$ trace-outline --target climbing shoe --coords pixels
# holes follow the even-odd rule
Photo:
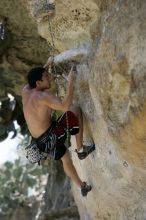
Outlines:
[[[79,159],[82,160],[86,158],[91,152],[95,150],[95,144],[91,144],[93,145],[88,145],[90,146],[83,145],[83,151],[82,152],[78,151],[77,150],[76,148],[76,152],[77,154]]]
[[[81,192],[82,196],[87,196],[88,192],[91,191],[92,188],[89,184],[88,186],[86,182],[83,182],[83,185],[81,187]]]

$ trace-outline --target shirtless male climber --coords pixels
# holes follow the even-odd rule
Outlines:
[[[53,159],[57,160],[61,159],[65,173],[80,187],[82,196],[86,196],[89,191],[91,191],[91,186],[85,182],[81,181],[73,164],[69,153],[64,144],[67,137],[67,133],[66,129],[68,128],[69,133],[72,135],[76,135],[77,150],[76,151],[79,159],[84,159],[90,153],[95,149],[95,145],[87,146],[83,146],[83,121],[81,111],[78,106],[77,108],[72,104],[73,100],[74,80],[75,76],[75,72],[71,70],[68,76],[67,81],[67,87],[66,94],[62,100],[58,97],[53,95],[50,90],[51,84],[52,79],[48,74],[47,68],[42,67],[38,67],[30,70],[27,77],[28,85],[25,85],[22,91],[22,96],[23,110],[26,122],[31,135],[33,140],[37,140],[37,147],[41,150],[49,154],[52,151],[49,151],[50,144],[48,140],[48,135],[50,131],[57,136],[57,140],[54,151],[54,155]],[[55,123],[52,121],[51,114],[52,110],[56,110],[64,112],[57,120]]]

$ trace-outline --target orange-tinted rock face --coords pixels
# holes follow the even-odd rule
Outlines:
[[[45,40],[40,37],[37,30],[37,25],[29,14],[28,10],[25,6],[24,2],[19,1],[4,1],[2,0],[0,6],[0,25],[2,22],[4,29],[4,39],[0,38],[0,46],[1,44],[0,55],[1,81],[5,86],[5,92],[11,91],[14,95],[16,94],[20,96],[21,92],[19,87],[25,82],[24,76],[26,76],[27,72],[31,67],[33,65],[40,65],[45,63],[49,55],[49,47]],[[3,82],[8,80],[12,83],[5,83]]]
[[[76,154],[72,153],[73,161],[81,178],[92,184],[93,188],[86,198],[82,198],[77,188],[73,183],[73,192],[80,214],[82,220],[134,220],[146,220],[146,211],[145,207],[146,201],[146,149],[145,145],[146,141],[146,125],[145,121],[146,117],[146,72],[145,68],[146,46],[146,12],[145,14],[146,3],[144,0],[140,1],[133,0],[113,1],[64,1],[55,1],[55,9],[53,16],[50,16],[55,40],[56,51],[64,51],[71,48],[86,44],[90,45],[88,53],[80,61],[80,65],[77,66],[78,75],[75,84],[75,100],[81,107],[85,116],[86,128],[84,134],[86,140],[93,139],[96,145],[96,150],[88,158],[83,161],[79,161]],[[28,7],[36,22],[39,34],[48,41],[51,42],[50,34],[48,26],[47,16],[40,4],[44,4],[44,0],[39,2],[35,1],[24,1],[29,4]],[[15,47],[13,47],[13,55],[18,58]],[[21,50],[20,44],[15,43],[16,47]],[[39,9],[36,14],[34,12],[35,7]],[[28,55],[23,50],[21,54]],[[74,148],[75,144],[73,144],[72,149]]]

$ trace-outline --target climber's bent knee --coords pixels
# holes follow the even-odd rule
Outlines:
[[[81,111],[80,107],[77,105],[72,105],[69,109],[69,111],[73,112],[77,117]]]
[[[70,155],[68,150],[67,149],[65,153],[61,158],[61,159],[63,163],[72,162]]]

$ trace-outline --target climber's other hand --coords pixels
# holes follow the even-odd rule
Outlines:
[[[46,63],[43,67],[46,68],[48,68],[52,66],[54,62],[54,58],[53,57],[49,57]]]
[[[76,77],[76,71],[74,71],[74,67],[72,66],[70,71],[68,75],[68,81],[74,81]]]

